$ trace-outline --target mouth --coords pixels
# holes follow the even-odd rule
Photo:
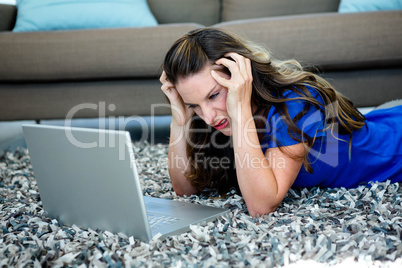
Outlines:
[[[224,129],[228,124],[228,119],[222,119],[218,124],[214,125],[214,129],[215,128],[218,130]]]

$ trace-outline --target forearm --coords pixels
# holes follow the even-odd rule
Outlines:
[[[190,165],[189,160],[186,153],[186,146],[185,127],[179,126],[172,123],[170,133],[170,138],[168,154],[168,165],[169,173],[174,191],[179,195],[187,195],[196,194],[197,191],[190,183],[185,175],[190,169]]]
[[[278,194],[278,184],[271,166],[268,160],[264,155],[261,149],[254,121],[251,114],[245,115],[233,122],[233,142],[238,183],[243,196],[251,216],[257,214],[262,215],[274,211],[283,199]]]

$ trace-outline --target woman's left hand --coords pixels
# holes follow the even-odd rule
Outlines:
[[[232,120],[240,117],[240,115],[244,114],[251,111],[251,104],[252,82],[253,81],[251,63],[250,59],[244,57],[236,53],[227,53],[225,56],[230,58],[234,60],[231,60],[227,58],[222,58],[215,62],[218,65],[222,65],[228,68],[231,74],[230,80],[221,76],[215,71],[211,72],[212,77],[221,85],[227,88],[228,90],[226,106],[228,114]]]

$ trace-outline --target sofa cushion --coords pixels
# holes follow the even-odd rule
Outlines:
[[[8,31],[12,30],[15,24],[15,22],[17,11],[16,7],[13,5],[0,4],[0,31]]]
[[[274,54],[277,58],[284,59],[294,58],[307,64],[322,66],[326,71],[349,68],[377,68],[383,66],[402,66],[402,52],[400,44],[402,43],[402,11],[381,11],[349,14],[332,13],[309,15],[287,16],[275,18],[254,19],[220,23],[214,26],[232,30],[245,36],[252,40],[266,45]]]
[[[174,41],[189,31],[203,26],[196,24],[170,24],[151,27],[108,29],[39,32],[28,32],[20,33],[4,32],[0,34],[0,81],[28,81],[88,79],[93,80],[109,78],[122,78],[157,77],[165,54]]]
[[[63,30],[80,29],[107,28],[127,27],[150,26],[156,26],[157,22],[148,7],[146,0],[139,0],[135,1],[127,0],[121,0],[117,1],[109,0],[83,0],[79,1],[73,0],[17,0],[17,20],[13,32],[34,31]]]
[[[280,16],[323,12],[337,12],[340,0],[302,0],[304,1],[297,0],[250,0],[246,1],[242,0],[223,0],[222,17],[222,21],[226,21],[264,17]]]
[[[372,11],[387,10],[401,10],[402,8],[402,1],[400,0],[384,0],[380,1],[376,0],[341,0],[339,8],[339,12],[341,13],[362,12]]]
[[[169,0],[167,5],[167,0],[148,0],[149,6],[152,12],[155,16],[159,23],[183,23],[192,22],[197,23],[208,26],[214,24],[218,23],[220,20],[220,0]]]
[[[165,96],[160,89],[161,84],[158,79],[135,79],[131,80],[86,81],[77,81],[65,83],[40,82],[36,83],[18,83],[0,84],[0,120],[14,120],[61,119],[66,118],[69,112],[75,111],[71,108],[79,106],[83,107],[72,114],[73,118],[116,116],[159,115],[170,114],[170,109]],[[88,103],[99,105],[97,109],[85,108],[81,104]],[[117,109],[109,109],[109,105],[113,105]],[[125,118],[124,123],[130,121],[130,118]],[[105,109],[100,108],[103,102]]]

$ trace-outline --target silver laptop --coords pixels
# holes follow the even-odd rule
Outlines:
[[[129,133],[125,131],[106,130],[38,125],[23,125],[23,130],[43,206],[49,217],[58,219],[62,223],[70,226],[74,224],[82,228],[105,230],[116,233],[120,232],[147,242],[160,233],[164,237],[188,231],[191,224],[203,224],[227,213],[228,210],[184,202],[143,196],[136,167],[132,144]]]

